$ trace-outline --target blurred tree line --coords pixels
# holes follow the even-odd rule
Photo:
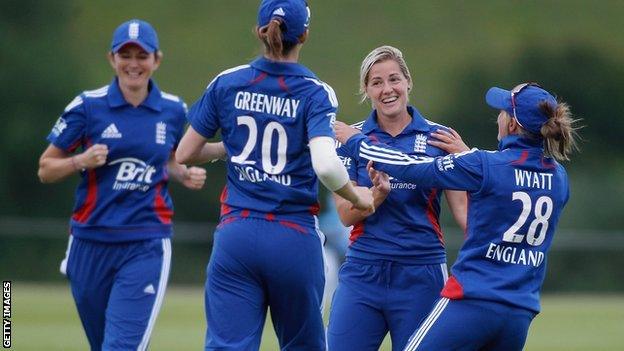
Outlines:
[[[309,1],[312,9],[311,37],[302,54],[302,61],[336,89],[341,103],[340,119],[350,122],[361,120],[368,114],[369,106],[356,104],[359,62],[372,48],[386,43],[403,49],[416,85],[410,100],[430,119],[456,128],[469,145],[481,148],[496,148],[496,112],[485,106],[483,95],[490,86],[511,87],[523,81],[536,81],[568,102],[577,116],[583,119],[581,152],[567,166],[571,177],[572,197],[562,221],[561,227],[621,230],[624,190],[623,138],[624,120],[619,116],[624,109],[622,89],[624,85],[624,35],[617,22],[624,16],[624,4],[619,1],[474,2],[454,1],[417,2],[405,1],[380,2],[374,1]],[[110,81],[113,73],[105,60],[112,30],[123,21],[137,16],[153,23],[159,33],[166,59],[155,77],[163,90],[182,96],[190,106],[217,72],[252,59],[260,51],[252,33],[257,3],[250,1],[153,1],[149,6],[121,1],[62,1],[7,0],[0,14],[0,82],[0,105],[3,123],[0,132],[0,216],[69,218],[77,177],[55,185],[40,185],[36,176],[38,156],[47,145],[45,138],[64,106],[81,91],[101,87]],[[191,192],[174,185],[172,189],[176,203],[176,219],[187,221],[216,221],[218,214],[218,195],[224,182],[224,166],[208,164],[209,182],[203,192]]]

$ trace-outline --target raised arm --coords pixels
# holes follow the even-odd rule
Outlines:
[[[104,165],[106,161],[108,153],[108,149],[107,145],[101,144],[95,144],[82,153],[73,155],[54,145],[50,144],[40,157],[39,162],[38,177],[42,183],[52,183],[60,181],[75,173],[79,172],[86,169],[92,169]]]

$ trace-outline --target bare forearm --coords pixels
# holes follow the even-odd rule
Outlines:
[[[197,165],[205,163],[212,161],[216,159],[223,159],[226,155],[226,151],[224,146],[222,142],[217,142],[213,143],[206,143],[200,148],[195,149],[191,151],[187,151],[178,149],[176,153],[176,160],[181,163],[188,165]]]
[[[335,201],[338,214],[341,221],[345,226],[350,226],[362,221],[366,218],[372,214],[371,212],[361,211],[354,208],[351,202],[339,196],[334,196]],[[374,207],[377,208],[384,202],[388,194],[387,193],[383,193],[373,187],[373,199]]]
[[[52,157],[42,157],[39,162],[38,177],[42,183],[52,183],[60,181],[68,177],[73,174],[77,173],[84,168],[79,155],[72,156],[60,158]]]

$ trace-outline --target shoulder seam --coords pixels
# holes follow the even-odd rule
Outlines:
[[[327,94],[332,107],[337,108],[339,104],[338,105],[338,100],[334,90],[333,89],[330,85],[320,80],[313,78],[307,77],[303,77],[305,80],[310,81],[317,85],[322,87],[325,91]]]
[[[237,71],[243,69],[251,67],[249,64],[243,64],[245,65],[241,65],[227,69],[223,71],[213,78],[211,82],[207,85],[206,89],[207,89],[220,77]]]

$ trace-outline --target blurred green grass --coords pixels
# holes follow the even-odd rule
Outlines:
[[[624,350],[624,295],[548,295],[543,298],[543,312],[533,321],[525,350],[571,351],[579,350]],[[68,285],[47,285],[13,282],[13,349],[22,351],[39,350],[87,350],[88,346],[73,303]],[[202,287],[182,287],[174,286],[169,289],[152,337],[150,350],[202,350],[205,328]],[[277,342],[268,320],[263,337],[262,350],[278,350]],[[390,343],[387,339],[380,350],[391,350]]]

